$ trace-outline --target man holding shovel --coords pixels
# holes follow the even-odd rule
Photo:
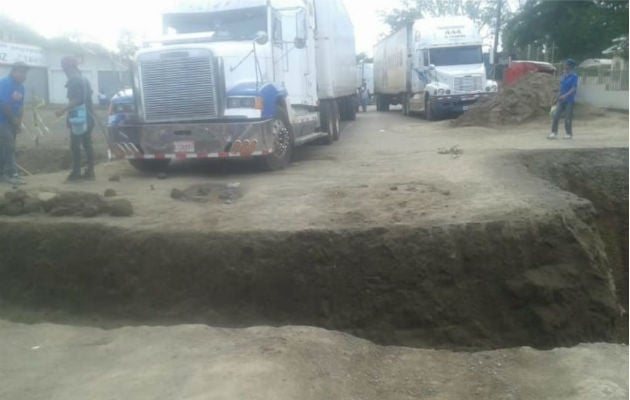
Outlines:
[[[91,180],[95,180],[94,169],[94,154],[92,142],[92,132],[94,125],[92,95],[92,90],[89,81],[82,76],[78,67],[79,62],[75,57],[68,56],[61,59],[61,66],[68,79],[66,85],[67,91],[68,105],[62,109],[56,112],[57,118],[67,113],[67,125],[70,130],[72,157],[72,170],[67,179],[68,183],[84,179]],[[85,151],[87,160],[87,166],[83,174],[81,174],[81,145]]]
[[[23,84],[26,79],[28,67],[24,62],[17,62],[12,66],[10,74],[6,77],[0,80],[0,182],[5,181],[13,185],[20,185],[24,184],[17,172],[17,165],[15,157],[15,149],[16,136],[20,132],[22,121],[25,90]]]

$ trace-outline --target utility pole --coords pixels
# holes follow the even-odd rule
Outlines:
[[[497,53],[500,31],[501,27],[501,23],[502,9],[503,0],[497,0],[497,6],[496,25],[495,30],[493,50],[494,54],[494,69],[496,72],[496,67],[498,63],[498,51]]]

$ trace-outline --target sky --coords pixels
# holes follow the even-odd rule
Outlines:
[[[154,37],[160,34],[160,13],[171,6],[175,0],[153,0],[149,1],[127,0],[53,0],[0,0],[0,13],[28,26],[46,37],[58,36],[67,33],[79,33],[86,39],[100,43],[114,50],[120,32],[126,28],[141,37]],[[378,12],[382,10],[391,10],[400,4],[400,0],[343,0],[353,22],[355,30],[357,53],[361,52],[372,53],[372,48],[382,33],[386,33],[388,29],[380,20]]]

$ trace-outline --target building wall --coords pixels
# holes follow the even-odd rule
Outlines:
[[[608,90],[606,84],[581,84],[578,89],[578,94],[576,100],[579,103],[585,103],[596,107],[623,110],[629,110],[629,96],[630,92],[627,90]]]
[[[93,91],[93,101],[97,104],[97,95],[99,90],[103,90],[109,97],[116,91],[121,89],[125,84],[122,76],[118,87],[116,87],[116,82],[111,79],[101,79],[99,83],[99,75],[124,75],[125,71],[123,66],[105,55],[88,55],[83,58],[79,68],[83,76],[89,80]],[[68,54],[57,51],[50,51],[48,54],[48,77],[50,84],[50,103],[55,104],[62,104],[67,102],[65,84],[67,79],[60,66],[61,59]]]

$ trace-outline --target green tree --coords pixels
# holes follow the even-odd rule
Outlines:
[[[118,41],[117,42],[118,56],[121,60],[126,61],[132,60],[135,53],[139,48],[137,36],[132,32],[128,30],[122,30],[119,35]]]
[[[628,0],[615,1],[609,0],[576,1],[572,0],[561,1],[528,0],[520,11],[511,18],[503,32],[504,46],[507,51],[521,57],[525,54],[526,46],[535,46],[545,48],[547,52],[553,50],[555,54],[555,59],[570,57],[581,59],[593,57],[601,57],[601,51],[610,46],[613,39],[628,34]]]
[[[422,18],[445,16],[451,15],[456,16],[462,15],[467,16],[481,26],[486,26],[494,28],[496,21],[496,11],[499,1],[502,2],[504,14],[510,13],[509,4],[506,0],[403,0],[402,7],[396,8],[389,12],[381,13],[381,18],[390,28],[392,32],[396,31],[417,19]],[[504,16],[503,20],[508,19]]]
[[[373,62],[373,58],[366,56],[368,55],[364,52],[362,52],[356,55],[356,60],[357,64],[358,64],[362,62],[368,63],[372,63]]]

